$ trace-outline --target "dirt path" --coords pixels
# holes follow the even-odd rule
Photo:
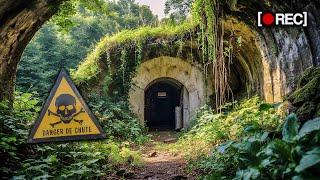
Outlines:
[[[155,145],[160,142],[169,143],[174,143],[176,140],[175,136],[177,135],[173,132],[164,132],[157,132],[151,133],[152,137],[152,141],[146,145],[142,151],[143,155],[144,164],[142,167],[138,167],[133,170],[133,175],[131,179],[147,179],[151,180],[162,179],[169,180],[190,179],[195,179],[185,171],[186,163],[182,156],[178,154],[174,154],[169,152],[156,150]]]

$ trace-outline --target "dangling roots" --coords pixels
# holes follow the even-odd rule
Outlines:
[[[228,81],[228,77],[230,74],[230,64],[232,61],[232,39],[229,39],[229,50],[227,51],[228,55],[227,54],[228,58],[227,60],[225,59],[224,42],[224,29],[223,20],[219,18],[215,18],[217,19],[216,24],[217,29],[216,34],[217,39],[216,42],[217,51],[216,60],[213,64],[213,69],[214,85],[215,95],[216,111],[221,112],[222,107],[225,103],[230,97],[233,101],[233,93]],[[223,14],[222,8],[221,10],[221,14]],[[217,8],[217,11],[219,11],[219,8]]]
[[[229,49],[225,55],[224,48],[224,36],[223,19],[222,21],[223,13],[223,9],[219,7],[219,2],[216,0],[203,0],[194,5],[199,7],[195,9],[202,9],[202,13],[196,15],[200,18],[201,37],[199,39],[201,43],[202,55],[204,67],[204,71],[205,77],[207,77],[208,69],[209,65],[211,65],[214,79],[215,103],[217,112],[221,112],[222,107],[229,98],[233,99],[233,94],[231,88],[229,84],[228,79],[230,72],[230,64],[232,61],[232,37],[229,41]],[[225,56],[229,56],[226,62]]]

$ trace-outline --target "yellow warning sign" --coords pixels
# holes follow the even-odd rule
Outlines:
[[[97,139],[104,138],[105,134],[103,130],[94,116],[89,109],[78,91],[70,79],[65,71],[61,71],[53,88],[43,108],[39,118],[32,130],[28,138],[28,142],[33,143],[39,142],[60,141],[72,140],[89,139]]]

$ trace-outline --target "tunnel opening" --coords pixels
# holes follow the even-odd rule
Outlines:
[[[249,97],[256,94],[264,96],[265,94],[263,87],[264,83],[264,79],[267,78],[267,74],[263,73],[264,69],[263,65],[262,46],[258,33],[251,27],[245,23],[239,20],[235,17],[230,16],[225,19],[224,24],[224,28],[225,32],[224,37],[224,51],[232,50],[230,54],[226,53],[225,59],[228,72],[227,79],[228,77],[228,84],[232,92],[233,98],[232,100],[230,96],[226,97],[227,101],[235,100],[240,99],[244,97]],[[231,58],[227,57],[231,55]],[[266,72],[268,71],[266,68]]]
[[[146,126],[148,127],[149,131],[155,131],[176,130],[182,128],[182,114],[181,110],[183,105],[183,97],[182,99],[183,91],[183,85],[175,80],[170,78],[159,78],[148,85],[145,89],[145,116],[144,114]]]
[[[229,69],[228,82],[232,91],[233,95],[236,97],[240,96],[242,94],[246,91],[246,84],[245,84],[247,80],[245,72],[241,65],[240,66],[238,60],[234,60],[230,66]]]

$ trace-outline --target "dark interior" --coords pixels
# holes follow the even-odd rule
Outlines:
[[[180,89],[169,82],[161,81],[153,84],[145,90],[145,121],[147,126],[151,131],[160,130],[175,130],[175,107],[180,105]]]

